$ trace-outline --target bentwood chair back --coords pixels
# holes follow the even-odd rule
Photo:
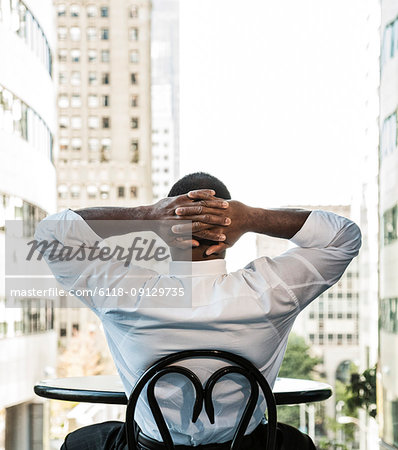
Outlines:
[[[211,424],[215,424],[212,394],[214,387],[219,380],[227,374],[236,373],[243,375],[250,382],[250,395],[242,416],[236,429],[231,443],[230,450],[240,450],[241,443],[257,403],[260,387],[266,400],[268,425],[267,442],[265,450],[275,450],[277,416],[274,396],[268,383],[259,370],[247,359],[229,352],[218,350],[188,350],[175,353],[162,358],[149,367],[137,382],[129,398],[126,413],[126,427],[128,450],[137,450],[137,440],[134,417],[137,403],[143,388],[147,385],[147,395],[148,403],[161,436],[165,447],[169,450],[175,449],[170,433],[155,395],[155,386],[158,380],[166,374],[175,373],[186,377],[191,381],[195,389],[196,395],[192,415],[192,422],[195,423],[201,413],[203,405]],[[177,362],[189,359],[202,357],[219,359],[231,363],[215,371],[206,382],[204,387],[195,373],[182,365],[171,365]]]

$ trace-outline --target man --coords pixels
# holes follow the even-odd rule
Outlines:
[[[171,189],[170,197],[150,206],[131,208],[91,208],[75,211],[67,210],[49,217],[39,224],[36,235],[39,242],[56,240],[62,248],[66,246],[95,248],[101,239],[131,231],[153,230],[171,246],[172,260],[169,275],[159,275],[153,270],[115,260],[69,261],[49,257],[49,251],[43,251],[48,263],[59,282],[68,289],[86,289],[80,297],[101,319],[113,358],[128,396],[138,378],[149,365],[161,357],[181,350],[201,348],[215,348],[239,354],[253,362],[272,386],[280,368],[291,328],[299,312],[324,291],[338,281],[349,263],[358,253],[361,241],[360,230],[352,221],[329,212],[285,209],[273,210],[251,207],[236,201],[224,201],[231,198],[226,186],[215,177],[201,172],[182,177]],[[193,398],[192,387],[184,380],[174,378],[160,385],[157,394],[164,402],[162,409],[176,445],[215,449],[231,439],[244,406],[245,382],[233,376],[217,388],[215,405],[216,425],[211,427],[203,410],[195,425],[189,420]],[[236,272],[228,273],[224,259],[226,251],[247,231],[293,240],[297,247],[274,259],[262,256]],[[123,423],[107,422],[78,430],[67,437],[62,449],[125,448]],[[263,424],[265,405],[260,398],[247,431],[243,448],[253,450],[262,448],[267,426]],[[312,440],[290,426],[279,424],[278,445],[281,449],[315,449]],[[180,308],[175,299],[162,299],[160,304],[136,293],[140,289],[181,289],[192,293],[188,307],[184,302]],[[136,420],[143,434],[159,442],[160,436],[145,400],[138,404]],[[217,362],[209,360],[187,362],[203,381],[218,367]],[[93,293],[96,287],[105,288],[110,286],[124,293],[115,301],[106,296]],[[113,219],[111,228],[104,226],[104,220]],[[191,219],[187,224],[180,219]]]

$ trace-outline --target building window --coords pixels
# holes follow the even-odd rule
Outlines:
[[[82,139],[80,138],[72,138],[71,142],[72,150],[75,151],[80,151],[82,147]]]
[[[71,61],[75,63],[80,62],[80,50],[78,49],[74,49],[72,50],[71,51]]]
[[[328,334],[328,342],[331,343],[333,342],[333,334]]]
[[[118,192],[118,198],[124,198],[125,196],[125,187],[123,186],[118,186],[117,190]]]
[[[76,129],[81,129],[82,125],[82,120],[80,116],[72,116],[71,121],[71,128]]]
[[[102,6],[101,9],[101,17],[105,18],[109,17],[109,8],[106,6]]]
[[[131,118],[131,128],[134,129],[138,129],[139,125],[139,119],[135,117],[133,118]]]
[[[66,199],[68,195],[68,189],[66,185],[59,185],[58,188],[58,198],[62,199]]]
[[[96,40],[97,36],[97,31],[95,27],[88,27],[87,30],[87,39],[88,41],[92,41]]]
[[[109,161],[110,157],[111,145],[111,139],[109,138],[103,138],[101,141],[101,149],[100,162],[105,162]]]
[[[100,188],[100,198],[103,199],[108,199],[109,197],[109,193],[110,189],[108,185],[102,185]]]
[[[99,118],[96,116],[89,116],[88,119],[88,127],[91,129],[95,129],[99,128]]]
[[[334,316],[332,312],[328,312],[328,319],[333,319]]]
[[[130,189],[130,198],[137,198],[138,194],[138,188],[135,186],[131,186]]]
[[[347,319],[352,319],[353,316],[352,313],[347,313]]]
[[[137,139],[133,139],[131,142],[130,147],[130,152],[131,156],[130,158],[130,162],[136,164],[139,162],[139,142]]]
[[[80,41],[81,36],[81,32],[79,27],[71,27],[70,30],[70,37],[72,41]]]
[[[101,105],[104,107],[108,107],[110,106],[110,102],[109,95],[102,95],[101,100]]]
[[[104,85],[108,85],[110,82],[110,77],[109,73],[102,73],[102,84]]]
[[[343,341],[343,335],[341,334],[337,334],[337,343],[338,345],[342,345]]]
[[[93,5],[88,5],[87,8],[87,17],[92,18],[97,16],[97,6]]]
[[[131,84],[135,85],[138,84],[138,74],[136,73],[131,73]]]
[[[98,191],[97,187],[93,185],[89,185],[88,187],[87,185],[87,192],[88,198],[96,198],[97,196]]]
[[[80,9],[79,5],[73,4],[70,7],[70,13],[71,17],[79,17]]]
[[[343,313],[342,312],[338,312],[337,315],[337,319],[342,319],[343,317]]]
[[[88,53],[88,61],[89,63],[93,63],[96,62],[97,58],[97,50],[91,49],[89,49],[87,55]]]
[[[313,334],[309,334],[309,339],[311,343],[314,343],[315,341],[315,335]]]
[[[81,81],[81,73],[77,71],[73,71],[71,74],[71,85],[77,86],[80,85]]]
[[[59,147],[61,151],[67,151],[68,149],[69,144],[69,140],[66,138],[60,138],[59,143]]]
[[[74,199],[80,198],[80,186],[78,185],[72,185],[71,188],[70,193],[71,191],[71,198]]]
[[[101,31],[101,40],[109,40],[109,29],[107,28],[102,28]]]
[[[138,107],[138,95],[132,95],[131,98],[131,107]]]
[[[59,4],[57,8],[57,13],[58,17],[61,17],[66,15],[66,8],[65,4]]]
[[[130,28],[129,31],[129,40],[132,41],[137,41],[138,39],[138,28]]]
[[[398,236],[397,230],[398,228],[398,205],[395,206],[385,211],[383,215],[382,220],[383,239],[384,245],[388,245],[396,241]]]
[[[108,117],[102,117],[102,128],[106,129],[110,128],[110,118]]]
[[[132,18],[138,18],[138,6],[134,5],[133,5],[129,7],[129,17]]]
[[[139,51],[135,49],[130,51],[130,62],[133,63],[139,63]]]
[[[67,62],[67,55],[68,53],[66,49],[60,49],[58,52],[58,61],[62,63],[63,62]]]
[[[394,152],[397,146],[397,113],[395,112],[389,116],[384,120],[380,136],[380,155],[381,159],[383,159],[390,154]]]
[[[61,40],[65,40],[67,37],[67,28],[65,27],[58,27],[58,39]]]
[[[110,51],[108,50],[101,50],[101,62],[105,63],[109,63],[110,61]]]
[[[395,20],[387,25],[384,30],[381,48],[381,69],[388,61],[388,60],[393,58],[398,52],[398,17]]]
[[[90,108],[94,108],[98,107],[99,103],[98,100],[98,96],[93,94],[90,94],[88,97],[88,105]]]
[[[96,138],[90,138],[88,142],[90,152],[98,152],[99,148],[99,140]]]
[[[63,129],[68,128],[69,126],[69,117],[67,116],[59,116],[59,127]]]
[[[88,81],[89,85],[96,85],[97,83],[97,74],[94,72],[89,72]]]
[[[69,106],[69,99],[67,95],[60,95],[58,99],[58,106],[61,108],[68,108]]]
[[[76,108],[82,107],[81,106],[81,96],[78,94],[73,94],[71,97],[71,107]]]
[[[312,310],[309,314],[309,318],[312,319],[314,319],[315,315],[313,311]]]

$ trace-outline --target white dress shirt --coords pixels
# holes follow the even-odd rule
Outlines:
[[[338,281],[349,263],[358,253],[361,243],[361,233],[356,223],[332,213],[318,210],[312,212],[301,229],[290,241],[298,246],[275,258],[260,257],[238,271],[227,273],[225,261],[220,259],[200,262],[170,262],[170,275],[163,275],[131,265],[126,267],[119,261],[52,261],[44,255],[57,280],[67,289],[90,289],[101,286],[121,287],[127,292],[131,287],[152,286],[170,288],[192,285],[192,308],[140,308],[141,298],[128,295],[123,298],[123,305],[130,304],[129,308],[110,306],[105,296],[82,294],[79,298],[96,313],[101,320],[114,361],[128,396],[140,375],[157,359],[177,351],[202,348],[226,350],[243,356],[253,362],[266,378],[272,388],[282,362],[290,330],[298,313],[324,291]],[[169,375],[159,381],[158,396],[175,445],[194,445],[225,442],[231,439],[245,405],[245,381],[237,374],[217,384],[214,391],[216,424],[211,425],[203,409],[196,423],[192,424],[193,389],[191,383],[179,375]],[[63,245],[79,247],[83,243],[90,246],[101,239],[79,215],[69,209],[45,218],[38,226],[35,236],[37,240],[57,241]],[[145,434],[159,440],[160,436],[146,401],[140,399],[135,419]],[[214,370],[224,364],[210,359],[189,361],[185,365],[196,372],[203,383]],[[247,430],[249,434],[264,419],[265,403],[261,398]]]

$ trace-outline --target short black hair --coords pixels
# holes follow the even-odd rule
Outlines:
[[[211,189],[215,191],[215,196],[227,200],[231,200],[231,195],[224,183],[214,176],[204,172],[197,172],[186,175],[175,183],[172,187],[167,197],[172,197],[185,194],[193,190],[204,189]]]

